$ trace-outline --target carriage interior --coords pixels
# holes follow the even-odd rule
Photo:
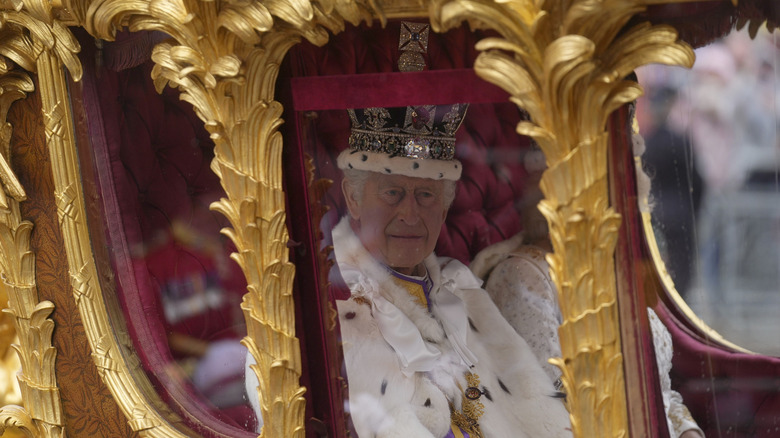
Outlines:
[[[208,207],[225,194],[210,165],[214,156],[213,141],[191,106],[169,87],[158,93],[151,78],[151,47],[166,36],[158,33],[124,33],[114,42],[101,42],[99,47],[86,32],[80,34],[84,74],[74,98],[83,104],[85,122],[77,127],[88,144],[82,144],[85,185],[92,185],[91,222],[103,224],[92,231],[92,240],[103,247],[94,251],[108,257],[100,276],[105,290],[116,295],[121,315],[115,318],[116,330],[126,333],[151,386],[186,426],[202,436],[254,436],[258,423],[244,393],[245,322],[238,305],[246,289],[246,279],[229,255],[237,249],[219,231],[229,225],[223,216]],[[330,277],[329,231],[344,213],[336,155],[346,147],[349,130],[348,108],[467,102],[471,105],[457,138],[456,157],[464,164],[463,174],[435,252],[469,264],[480,250],[542,226],[535,205],[542,197],[538,181],[544,169],[543,156],[530,138],[516,134],[516,124],[528,116],[507,99],[506,92],[477,78],[472,68],[478,53],[473,45],[492,32],[461,27],[443,34],[429,32],[425,71],[405,74],[398,71],[400,20],[390,20],[384,26],[350,25],[321,48],[304,41],[290,50],[280,71],[275,92],[285,107],[283,164],[291,258],[297,266],[293,292],[304,367],[301,383],[307,387],[307,428],[309,436],[338,435],[349,428],[340,399],[344,398],[336,323],[333,317],[333,300],[344,298],[345,290]],[[714,338],[682,309],[653,254],[654,239],[648,239],[637,202],[635,158],[631,152],[632,109],[624,106],[611,120],[610,160],[614,175],[611,188],[614,199],[624,199],[618,253],[630,254],[617,261],[638,277],[618,296],[653,308],[671,333],[674,346],[672,383],[707,436],[768,437],[780,435],[780,358],[748,352]],[[677,26],[683,39],[695,46],[706,44],[731,26],[715,7],[655,8],[641,18]],[[637,325],[645,346],[650,336],[646,316],[638,316]],[[709,17],[711,26],[691,26],[691,13]],[[650,410],[660,411],[660,395],[651,389]],[[780,22],[780,8],[760,11]]]

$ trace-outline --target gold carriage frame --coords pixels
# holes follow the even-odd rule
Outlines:
[[[130,342],[112,331],[90,242],[65,70],[77,81],[80,77],[79,46],[68,26],[82,27],[96,39],[113,40],[118,29],[163,31],[173,38],[154,47],[152,75],[159,91],[167,85],[180,89],[181,98],[191,103],[216,144],[212,166],[228,196],[211,206],[229,219],[232,227],[224,230],[239,250],[232,255],[247,277],[249,291],[241,304],[249,332],[244,342],[255,358],[266,437],[284,438],[304,436],[305,388],[300,385],[301,355],[295,328],[292,285],[295,268],[288,258],[285,199],[282,189],[282,104],[273,99],[278,69],[288,50],[304,38],[321,46],[348,24],[398,17],[429,17],[434,30],[442,32],[466,22],[494,29],[500,36],[478,42],[477,75],[509,92],[511,101],[529,113],[532,121],[518,124],[517,132],[532,137],[544,151],[549,167],[540,183],[545,196],[540,207],[548,221],[554,250],[549,262],[559,293],[564,322],[559,329],[563,356],[555,362],[562,369],[574,433],[578,437],[641,436],[648,434],[646,425],[634,425],[626,401],[636,377],[626,376],[620,338],[628,329],[619,325],[615,252],[620,216],[610,205],[607,118],[616,109],[641,95],[641,87],[625,78],[637,67],[651,63],[692,66],[694,54],[671,27],[642,24],[620,34],[630,19],[650,4],[677,3],[681,0],[544,1],[540,0],[270,0],[264,1],[128,0],[5,0],[0,8],[0,88],[0,119],[6,120],[11,105],[31,92],[37,76],[61,233],[65,242],[72,291],[98,371],[133,430],[143,437],[185,437],[161,412],[164,408],[136,383],[137,365],[125,362]],[[27,196],[10,166],[10,123],[3,123],[0,163],[0,273],[18,338],[23,407],[6,406],[0,412],[0,429],[18,429],[32,436],[65,436],[62,405],[54,371],[56,353],[52,340],[54,303],[38,299],[30,237],[33,224],[21,217],[19,205]]]

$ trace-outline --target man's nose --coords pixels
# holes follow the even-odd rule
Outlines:
[[[399,211],[398,210],[399,215],[398,216],[402,221],[408,225],[415,225],[419,221],[420,215],[420,207],[415,197],[408,195],[403,198],[398,207]]]

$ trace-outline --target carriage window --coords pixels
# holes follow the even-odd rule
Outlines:
[[[318,247],[331,257],[328,296],[336,312],[344,364],[340,367],[348,385],[346,408],[358,437],[386,433],[388,427],[397,427],[410,436],[464,432],[476,437],[475,424],[479,422],[485,434],[520,417],[490,406],[512,406],[512,394],[524,393],[528,402],[523,414],[538,430],[530,435],[546,435],[540,429],[565,431],[569,419],[555,385],[561,372],[546,361],[558,348],[551,333],[559,324],[557,303],[544,259],[549,247],[545,223],[535,206],[541,196],[538,185],[546,160],[530,139],[516,134],[517,123],[525,116],[500,89],[479,80],[472,69],[476,37],[464,28],[441,36],[427,31],[427,23],[394,22],[384,30],[362,29],[358,39],[352,29],[334,37],[324,49],[303,46],[292,51],[304,74],[292,80],[295,130],[301,145],[300,157],[310,157],[314,167],[313,186],[326,179],[334,183],[315,200],[312,211],[328,210],[312,227],[323,232]],[[538,314],[543,323],[528,328],[517,311],[528,307],[519,304],[535,298],[542,303]],[[496,287],[502,274],[506,285],[519,268],[536,275],[514,282],[514,287]],[[533,351],[518,333],[540,342],[539,350]],[[503,420],[480,421],[477,404],[490,411],[484,416]],[[516,385],[528,379],[538,382],[538,387],[524,390]],[[433,414],[404,416],[411,402],[412,409]],[[422,60],[423,70],[399,73]],[[534,287],[543,292],[532,297]]]
[[[677,291],[703,321],[730,341],[749,350],[772,355],[780,355],[780,343],[775,335],[780,328],[776,314],[780,304],[780,205],[780,143],[778,139],[778,80],[780,74],[778,37],[762,28],[752,41],[747,31],[733,32],[723,39],[696,50],[697,59],[692,71],[656,66],[645,67],[637,73],[647,93],[639,103],[638,119],[647,147],[643,162],[652,182],[652,223],[659,248]]]
[[[115,282],[104,289],[115,292],[122,307],[129,334],[144,370],[160,396],[190,425],[208,424],[220,433],[238,437],[255,431],[257,421],[245,394],[244,366],[247,350],[239,342],[247,334],[239,304],[247,287],[241,269],[229,258],[235,247],[219,230],[229,224],[221,214],[209,210],[209,205],[224,195],[217,176],[209,168],[213,155],[213,143],[189,104],[179,100],[177,91],[168,88],[160,95],[155,91],[150,74],[152,63],[116,72],[106,69],[97,80],[101,90],[99,102],[87,101],[88,110],[101,112],[105,126],[89,128],[97,132],[102,129],[112,142],[93,144],[96,184],[100,190],[105,237],[95,241],[105,241]]]

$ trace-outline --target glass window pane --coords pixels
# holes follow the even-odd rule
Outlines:
[[[643,160],[652,180],[653,223],[660,249],[678,292],[704,321],[729,340],[747,349],[773,355],[780,354],[780,344],[775,334],[780,328],[775,314],[780,305],[780,185],[780,146],[777,135],[777,107],[778,49],[775,36],[763,31],[752,41],[745,31],[732,33],[722,40],[696,50],[698,60],[691,71],[655,66],[644,68],[638,73],[647,95],[640,103],[640,127],[648,148]]]
[[[166,88],[161,95],[156,92],[151,79],[152,61],[121,71],[104,70],[96,80],[101,91],[98,102],[84,102],[103,115],[104,126],[91,126],[92,132],[102,132],[106,142],[94,141],[95,183],[100,194],[104,229],[92,232],[104,232],[107,245],[115,283],[105,290],[116,291],[133,346],[144,369],[158,393],[189,426],[206,434],[241,436],[255,430],[257,424],[254,413],[246,400],[244,369],[246,350],[239,342],[247,333],[239,303],[247,288],[244,276],[237,264],[229,258],[235,247],[219,230],[229,224],[221,214],[208,210],[211,203],[225,196],[217,177],[209,168],[213,155],[213,143],[188,102],[180,101],[177,90]]]

